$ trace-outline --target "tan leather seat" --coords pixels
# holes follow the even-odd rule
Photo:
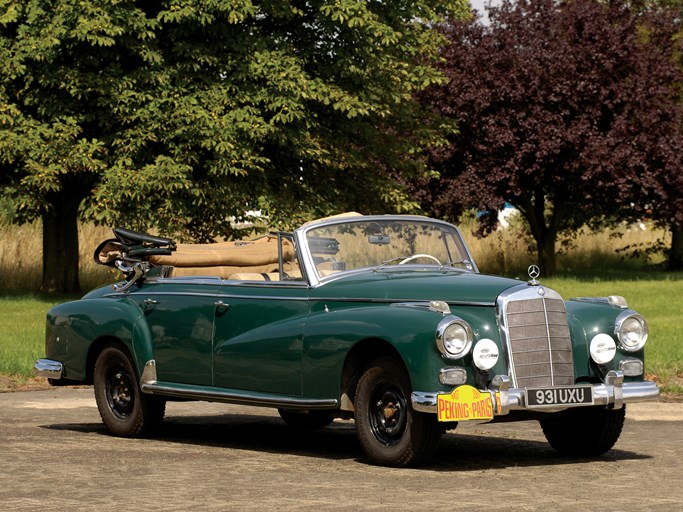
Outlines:
[[[252,281],[280,281],[280,276],[279,272],[267,273],[245,272],[241,272],[237,273],[234,273],[227,277],[229,280]]]

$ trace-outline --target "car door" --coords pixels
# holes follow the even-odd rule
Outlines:
[[[219,387],[254,392],[272,393],[297,397],[301,396],[303,330],[309,310],[306,284],[302,281],[261,282],[257,281],[231,281],[225,280],[217,298],[223,305],[217,311],[215,322],[214,349],[214,385]]]
[[[159,279],[155,282],[147,282],[134,294],[143,312],[152,336],[158,381],[198,385],[212,385],[212,351],[213,325],[220,282],[220,278],[189,278],[187,279]]]

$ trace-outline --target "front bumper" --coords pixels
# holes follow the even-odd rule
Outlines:
[[[660,391],[656,383],[649,381],[624,383],[623,371],[610,371],[605,378],[603,384],[593,384],[593,405],[613,409],[620,409],[624,403],[649,401],[658,399]],[[569,405],[558,407],[541,409],[527,406],[524,388],[510,388],[511,379],[507,376],[495,376],[490,389],[479,391],[483,392],[487,391],[491,394],[494,416],[506,415],[511,411],[557,412],[566,409],[585,405]],[[437,413],[437,395],[442,392],[421,392],[417,391],[412,393],[411,399],[414,410],[429,413]]]
[[[45,378],[58,380],[62,377],[63,371],[63,364],[60,362],[48,359],[38,359],[34,366],[34,372],[37,377],[41,377]]]

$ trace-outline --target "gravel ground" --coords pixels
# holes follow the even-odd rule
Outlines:
[[[368,465],[356,440],[353,421],[336,421],[323,431],[296,433],[283,424],[274,410],[208,403],[169,403],[164,427],[156,439],[122,439],[109,436],[100,422],[91,387],[0,393],[0,509],[8,511],[81,510],[113,511],[142,509],[146,511],[227,510],[319,511],[324,510],[461,510],[475,508],[489,510],[533,510],[612,511],[682,510],[683,495],[683,402],[630,404],[624,431],[615,448],[603,457],[588,460],[558,457],[546,442],[536,422],[501,424],[461,424],[458,429],[445,435],[433,463],[420,469],[393,469]]]

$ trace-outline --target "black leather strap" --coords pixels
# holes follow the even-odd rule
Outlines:
[[[122,228],[114,228],[114,233],[121,242],[128,245],[145,244],[149,244],[155,246],[171,246],[175,247],[175,243],[171,238],[159,237]]]

